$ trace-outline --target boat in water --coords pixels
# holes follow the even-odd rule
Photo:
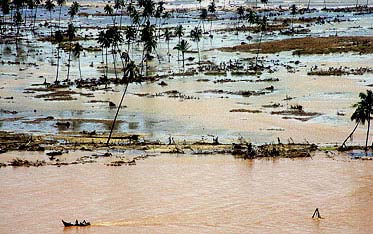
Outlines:
[[[62,219],[62,223],[63,223],[65,227],[71,227],[75,226],[80,227],[89,226],[91,225],[90,222],[86,222],[84,219],[83,222],[78,222],[77,219],[75,223],[73,223],[67,222],[63,220]]]

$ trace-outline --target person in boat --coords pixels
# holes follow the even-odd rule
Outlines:
[[[75,225],[79,225],[79,223],[77,219],[75,222]]]
[[[84,225],[88,223],[84,220],[80,223]]]

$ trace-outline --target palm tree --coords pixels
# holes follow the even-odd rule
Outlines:
[[[52,0],[46,0],[45,3],[45,8],[48,12],[49,10],[50,22],[51,23],[52,21],[52,10],[53,10],[55,6]],[[52,39],[52,25],[49,27],[51,27],[50,32],[50,36]]]
[[[216,9],[215,1],[213,0],[212,1],[208,7],[208,11],[213,15],[215,15]],[[210,37],[212,34],[211,32],[212,28],[212,19],[210,19]]]
[[[143,9],[142,15],[144,19],[144,21],[148,21],[150,18],[150,17],[154,15],[155,11],[155,2],[154,4],[153,0],[144,0]]]
[[[25,0],[27,5],[27,8],[31,10],[31,13],[33,13],[34,9],[36,6],[36,4],[34,0]],[[33,16],[30,16],[30,22],[31,20],[30,25],[31,27],[32,23],[33,22],[31,17]],[[25,20],[25,26],[26,24],[26,18]],[[27,16],[27,15],[28,14],[24,15]]]
[[[68,63],[67,80],[69,80],[70,72],[71,58],[72,44],[72,40],[74,39],[76,31],[76,29],[72,23],[69,23],[68,25],[67,34],[69,41],[69,50]]]
[[[169,43],[172,35],[170,30],[167,27],[164,32],[165,41],[167,42],[167,50],[168,62],[170,62],[170,48]]]
[[[291,16],[292,14],[291,25],[291,30],[293,34],[294,30],[293,24],[294,18],[297,13],[297,9],[295,4],[293,4],[292,6],[291,4],[290,11]]]
[[[135,27],[131,26],[128,26],[124,31],[125,37],[127,44],[127,52],[129,56],[130,52],[130,49],[131,43],[135,41],[136,39],[136,35],[137,31],[136,31]]]
[[[150,23],[149,19],[144,26],[141,32],[141,41],[144,42],[143,54],[142,59],[141,66],[142,64],[141,69],[143,69],[143,63],[144,59],[146,63],[146,69],[148,66],[148,61],[151,57],[151,53],[155,50],[157,46],[157,42],[155,36],[155,26],[150,24]]]
[[[361,93],[359,94],[360,100],[359,102],[353,105],[353,107],[357,107],[356,108],[355,112],[351,115],[351,120],[356,122],[355,128],[353,130],[350,134],[342,144],[342,147],[345,146],[347,139],[351,138],[351,137],[357,128],[357,127],[360,123],[364,125],[366,121],[367,123],[367,130],[365,146],[365,151],[367,151],[368,147],[369,134],[370,128],[371,115],[373,112],[373,94],[371,90],[367,90],[367,93]]]
[[[9,0],[2,0],[1,3],[1,7],[0,5],[3,14],[2,16],[2,20],[4,23],[0,26],[4,25],[5,30],[6,29],[5,18],[6,15],[10,13],[10,4]],[[2,33],[3,33],[2,29],[1,32]]]
[[[124,70],[123,76],[123,80],[125,83],[126,84],[119,104],[113,121],[110,132],[108,138],[107,142],[107,146],[109,145],[112,134],[115,124],[120,108],[121,110],[122,103],[123,101],[128,88],[129,83],[135,81],[140,75],[139,70],[134,61],[130,61],[127,65]]]
[[[114,12],[113,8],[110,6],[112,5],[106,4],[104,8],[104,11],[107,15],[112,17],[113,26],[114,24],[115,26],[115,18],[113,14]]]
[[[124,0],[115,0],[114,3],[115,14],[114,16],[115,18],[118,13],[118,11],[122,9],[124,5]],[[121,28],[122,20],[122,12],[120,15],[120,26]]]
[[[255,70],[257,70],[258,66],[258,60],[260,48],[261,47],[262,37],[264,32],[267,28],[267,17],[266,19],[265,15],[259,23],[260,31],[260,38],[259,40],[257,52],[255,60]]]
[[[109,28],[106,33],[107,33],[109,38],[111,38],[112,53],[113,59],[114,71],[116,79],[117,81],[118,79],[116,67],[116,55],[118,51],[120,54],[119,44],[123,42],[123,37],[120,30],[115,26],[113,26]],[[122,63],[124,67],[123,60],[122,62]]]
[[[175,34],[178,38],[178,42],[180,45],[181,39],[181,38],[184,34],[184,29],[182,25],[177,25],[175,29]],[[178,49],[178,62],[180,59],[180,53]]]
[[[173,48],[181,52],[182,54],[183,68],[185,71],[185,66],[184,62],[185,60],[184,53],[188,51],[190,47],[189,43],[185,40],[182,40]]]
[[[35,27],[37,14],[38,6],[41,5],[41,0],[32,0],[30,1],[34,1],[35,7],[35,8],[33,19],[32,30],[34,33]]]
[[[74,39],[76,31],[76,29],[72,23],[73,19],[78,12],[80,7],[79,3],[75,1],[74,1],[70,7],[68,12],[70,16],[70,24],[69,22],[67,33],[69,41],[69,50],[68,65],[67,80],[69,80],[70,71],[71,59],[72,44],[72,40]]]
[[[74,1],[70,7],[68,13],[70,16],[70,21],[74,20],[73,19],[79,11],[80,7],[80,4],[78,2]]]
[[[19,34],[21,24],[23,21],[22,15],[19,10],[17,10],[14,16],[14,22],[15,24],[17,29],[16,34],[16,47],[18,50],[18,46]]]
[[[155,10],[154,16],[156,19],[156,25],[157,23],[158,18],[160,22],[160,19],[162,16],[164,10],[165,10],[164,6],[165,2],[161,1],[157,3],[158,5]]]
[[[199,67],[201,63],[200,51],[199,46],[199,42],[202,36],[202,30],[198,27],[196,26],[192,31],[191,29],[190,35],[193,41],[195,41],[197,45],[198,54],[199,58]]]
[[[108,49],[111,45],[111,39],[108,34],[107,31],[101,31],[98,36],[97,42],[101,45],[102,48],[105,48],[105,56],[106,60],[105,69],[105,73],[104,77],[106,81],[105,88],[107,88],[108,74]]]
[[[57,0],[57,4],[59,7],[59,18],[58,19],[59,23],[58,28],[60,28],[61,16],[62,6],[65,4],[66,0]]]
[[[181,38],[184,34],[184,29],[182,25],[177,25],[175,29],[175,34],[178,38],[178,41],[180,44]]]
[[[55,84],[57,84],[59,75],[59,69],[60,53],[60,44],[63,40],[63,35],[62,31],[59,30],[55,32],[54,39],[57,44],[57,68],[56,75]]]
[[[204,21],[207,19],[208,13],[207,9],[203,8],[202,10],[201,8],[200,19],[202,23],[203,32],[205,33],[206,32],[204,24]]]
[[[82,81],[81,65],[80,60],[80,55],[83,50],[83,47],[78,43],[76,43],[73,48],[73,53],[76,58],[78,58],[78,65],[79,71],[80,81]]]
[[[252,24],[258,23],[257,22],[257,17],[256,13],[252,10],[251,9],[247,12],[249,12],[247,16],[247,19],[249,23],[249,27],[251,28]],[[250,35],[250,30],[249,33]]]

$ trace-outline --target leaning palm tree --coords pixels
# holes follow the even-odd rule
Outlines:
[[[125,87],[119,104],[113,121],[110,132],[108,138],[107,142],[107,146],[109,145],[112,134],[115,124],[120,108],[121,110],[122,103],[124,99],[126,93],[130,82],[136,81],[136,80],[140,75],[139,69],[135,63],[133,62],[135,61],[131,61],[127,63],[127,65],[124,70],[123,76],[123,80],[125,83]]]
[[[173,48],[181,52],[182,54],[183,68],[185,71],[185,66],[184,62],[185,60],[185,56],[184,58],[185,52],[187,52],[188,51],[190,47],[189,43],[185,40],[181,40],[181,42],[180,42]]]
[[[371,90],[367,90],[367,93],[361,93],[359,94],[360,100],[359,102],[353,105],[353,107],[356,107],[355,112],[351,115],[351,120],[356,122],[355,128],[353,130],[345,140],[342,144],[342,147],[344,147],[347,140],[350,139],[360,123],[364,125],[366,121],[367,123],[367,130],[365,146],[365,150],[367,151],[368,147],[369,134],[370,128],[371,115],[373,112],[373,94]]]
[[[191,29],[190,35],[193,41],[195,41],[197,46],[199,61],[199,67],[201,63],[201,59],[199,46],[199,42],[202,36],[202,30],[198,27],[196,26],[192,31]]]

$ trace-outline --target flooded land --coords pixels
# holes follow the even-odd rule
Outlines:
[[[368,1],[241,1],[237,0],[103,1],[2,1],[0,8],[0,221],[0,233],[315,233],[370,233],[373,228],[373,164],[370,122],[373,111],[373,5]],[[65,227],[61,220],[75,224],[75,220],[89,221],[90,225]],[[322,217],[311,217],[317,207]]]

